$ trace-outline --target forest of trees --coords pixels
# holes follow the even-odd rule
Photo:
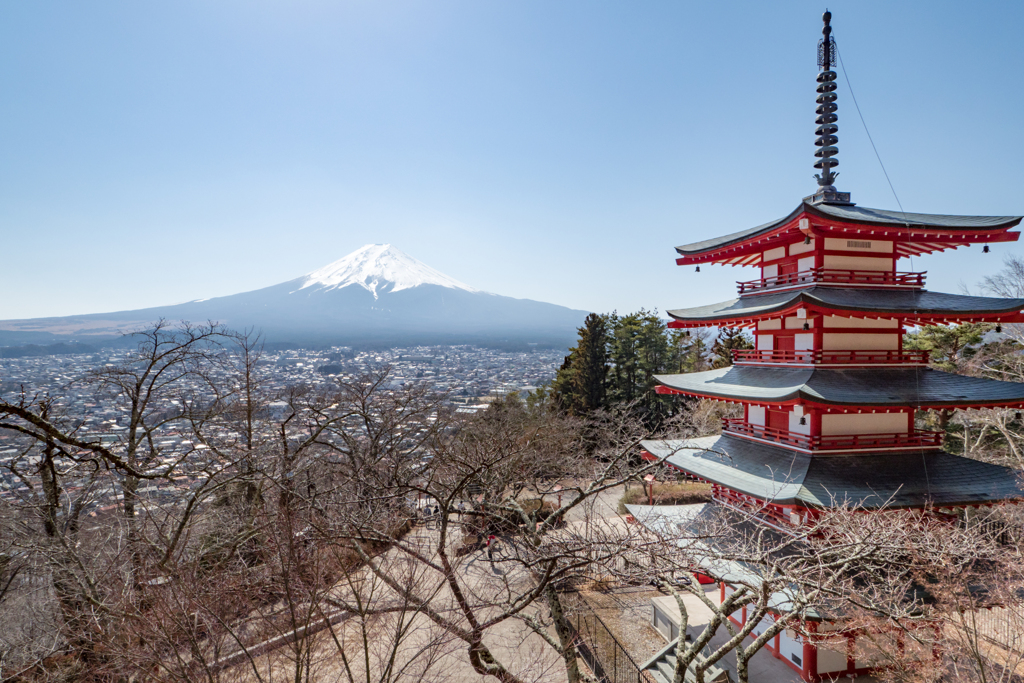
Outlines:
[[[750,336],[741,329],[722,328],[713,341],[709,330],[672,330],[653,312],[642,310],[628,315],[608,314],[590,314],[580,329],[577,345],[570,350],[551,387],[553,401],[564,410],[575,415],[584,415],[602,408],[625,408],[654,428],[686,404],[678,397],[660,396],[654,392],[656,375],[694,372],[732,365],[732,350],[753,348]]]

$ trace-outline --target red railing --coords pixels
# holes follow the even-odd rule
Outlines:
[[[712,495],[713,499],[731,506],[760,516],[766,519],[771,523],[784,528],[793,526],[794,523],[787,510],[782,507],[719,485],[712,485]],[[801,508],[797,514],[806,512]]]
[[[907,364],[920,365],[927,365],[929,361],[928,351],[920,350],[795,350],[745,350],[732,350],[734,362],[739,364],[754,363],[778,363],[827,365],[831,364],[842,365]],[[852,332],[857,328],[851,328]]]
[[[781,444],[808,450],[833,450],[879,448],[932,447],[941,447],[943,432],[921,431],[904,433],[810,436],[758,425],[751,424],[740,418],[724,418],[723,423],[723,432],[774,441]]]
[[[875,287],[896,287],[919,288],[923,287],[926,273],[845,270],[818,268],[744,282],[737,282],[739,294],[749,293],[761,290],[783,287],[819,284],[849,285]]]

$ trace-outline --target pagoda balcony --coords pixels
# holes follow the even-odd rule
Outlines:
[[[722,423],[723,433],[760,440],[769,441],[785,446],[805,451],[889,450],[907,448],[936,448],[942,445],[943,432],[931,431],[914,431],[905,433],[811,436],[749,423],[741,418],[724,418]]]
[[[929,362],[929,352],[923,350],[745,350],[732,350],[733,362],[738,365],[774,364],[778,365],[817,366],[869,366],[876,365],[927,366]]]
[[[918,289],[924,286],[926,273],[845,270],[835,269],[818,268],[737,283],[739,295],[814,285],[897,288]]]

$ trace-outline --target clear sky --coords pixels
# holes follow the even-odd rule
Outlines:
[[[701,274],[675,266],[672,246],[744,229],[785,215],[816,188],[812,175],[815,55],[825,3],[804,1],[660,2],[441,0],[351,2],[222,0],[0,3],[0,319],[141,308],[245,291],[298,277],[369,243],[388,242],[437,269],[478,289],[598,311],[670,308],[727,299],[754,271],[706,266]],[[905,210],[930,213],[1023,214],[1021,105],[1024,98],[1024,2],[848,0],[830,4],[837,42],[862,110]],[[897,208],[839,73],[839,186],[864,207]],[[914,270],[929,270],[929,289],[957,291],[960,280],[972,286],[1008,253],[1024,255],[1024,244],[972,248],[914,260]]]

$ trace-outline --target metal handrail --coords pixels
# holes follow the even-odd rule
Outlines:
[[[738,291],[741,295],[749,292],[780,287],[816,284],[833,284],[884,287],[897,287],[920,288],[924,286],[926,272],[904,272],[870,271],[815,268],[797,272],[773,276],[745,282],[737,282]]]
[[[871,448],[930,447],[941,446],[944,432],[934,431],[915,431],[904,433],[811,436],[765,426],[752,424],[741,418],[724,418],[722,422],[723,432],[775,441],[781,444],[808,450],[829,450]]]

